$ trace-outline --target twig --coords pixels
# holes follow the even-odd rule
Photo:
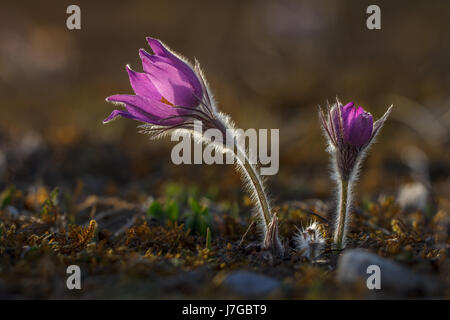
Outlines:
[[[240,247],[243,243],[244,242],[247,235],[250,230],[253,226],[255,222],[254,218],[244,234],[243,235],[240,241],[238,246]]]

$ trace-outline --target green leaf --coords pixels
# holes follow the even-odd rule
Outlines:
[[[186,228],[190,229],[198,233],[203,236],[206,236],[207,230],[211,223],[211,217],[208,208],[205,206],[202,207],[199,203],[194,197],[189,197],[189,205],[191,212],[187,216],[185,224]]]
[[[207,221],[205,221],[204,217],[200,217],[198,220],[198,225],[197,232],[202,236],[206,236],[206,232],[207,232],[208,225]]]
[[[164,217],[164,213],[160,203],[156,200],[152,202],[147,211],[147,217],[151,217],[160,218],[160,219]]]
[[[185,225],[186,229],[194,230],[195,222],[195,216],[193,215],[191,215],[187,217],[185,221]]]
[[[178,202],[174,200],[171,200],[167,203],[165,212],[167,218],[172,221],[177,221],[179,217],[179,207]]]
[[[211,242],[212,240],[211,235],[211,231],[209,227],[207,227],[206,238],[206,248],[210,250],[211,250]]]
[[[200,205],[197,200],[193,197],[189,197],[188,204],[189,202],[189,207],[191,208],[192,212],[196,214],[200,214],[202,209]]]
[[[165,193],[167,198],[178,198],[181,196],[182,192],[182,188],[180,185],[173,183],[166,185]]]
[[[13,195],[15,191],[15,187],[13,186],[6,188],[0,195],[0,209],[4,209],[7,206],[11,204],[12,198]]]
[[[58,203],[59,189],[60,188],[56,187],[51,191],[49,200],[50,200],[53,205],[57,205]]]

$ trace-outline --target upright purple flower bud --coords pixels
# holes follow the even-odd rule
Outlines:
[[[336,245],[339,249],[345,246],[345,240],[347,231],[347,227],[350,217],[349,213],[352,200],[352,186],[358,175],[358,169],[368,149],[373,142],[380,129],[383,125],[391,111],[392,105],[380,119],[374,122],[371,114],[360,106],[356,108],[352,101],[344,106],[338,101],[332,106],[328,106],[326,111],[320,110],[320,117],[322,125],[329,143],[328,150],[332,157],[332,165],[335,173],[334,177],[339,185],[339,199],[338,212],[335,230],[335,241]]]
[[[371,138],[373,126],[373,118],[371,114],[367,112],[360,106],[356,108],[352,101],[346,105],[339,107],[340,111],[339,113],[338,106],[332,110],[336,133],[337,131],[344,141],[349,144],[358,147],[366,145]],[[340,130],[342,124],[342,131]]]

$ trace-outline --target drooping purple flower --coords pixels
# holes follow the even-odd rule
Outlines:
[[[119,116],[136,120],[145,123],[140,126],[141,132],[150,134],[155,138],[161,137],[165,133],[176,129],[178,134],[186,134],[192,136],[196,142],[214,146],[216,151],[233,155],[239,166],[245,173],[245,182],[257,201],[255,201],[264,235],[263,248],[271,249],[280,256],[285,252],[278,234],[278,222],[276,213],[272,213],[269,201],[264,189],[264,185],[254,165],[250,162],[241,139],[229,116],[218,111],[216,105],[197,62],[193,66],[185,60],[171,51],[158,40],[146,38],[154,54],[150,54],[141,49],[139,53],[143,67],[143,72],[136,72],[126,67],[135,95],[115,95],[108,97],[107,101],[123,106],[124,110],[115,110],[102,122],[107,123]],[[202,132],[197,131],[201,130],[216,129],[222,133],[222,140],[214,134],[214,140]],[[197,126],[200,121],[200,127]]]
[[[119,116],[132,119],[152,125],[151,127],[159,133],[172,128],[188,128],[192,126],[194,120],[201,120],[206,127],[215,127],[212,103],[204,80],[197,64],[193,67],[186,61],[171,51],[158,40],[148,37],[147,40],[154,54],[150,54],[143,49],[138,50],[142,62],[143,72],[135,72],[127,64],[126,68],[134,95],[122,94],[113,95],[107,98],[106,101],[122,105],[126,110],[114,110],[102,123],[107,123]],[[150,131],[146,127],[146,132]]]
[[[374,139],[389,114],[391,109],[388,110],[382,118],[374,122],[372,115],[361,107],[355,107],[354,103],[350,102],[344,106],[339,101],[331,107],[329,105],[326,112],[320,110],[320,115],[323,127],[329,140],[331,146],[336,155],[336,159],[338,168],[342,177],[347,180],[355,166],[358,158]]]

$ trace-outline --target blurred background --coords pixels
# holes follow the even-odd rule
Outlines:
[[[51,189],[57,186],[68,192],[79,190],[86,194],[112,195],[134,202],[141,194],[159,196],[163,185],[172,182],[197,186],[205,192],[215,192],[219,198],[240,201],[242,194],[239,177],[231,166],[184,165],[176,166],[171,163],[170,152],[173,143],[168,140],[152,141],[136,131],[137,122],[122,119],[103,126],[102,121],[114,108],[103,100],[111,94],[132,92],[124,66],[128,64],[137,71],[141,70],[138,48],[148,49],[145,36],[157,37],[190,60],[196,58],[200,61],[222,111],[230,114],[240,128],[280,128],[280,169],[278,175],[269,178],[268,183],[275,202],[313,198],[329,199],[334,186],[330,179],[324,138],[319,128],[318,107],[338,97],[343,102],[353,101],[379,118],[392,103],[394,110],[365,164],[358,190],[360,197],[375,197],[381,194],[398,194],[403,204],[420,206],[417,195],[435,193],[442,208],[449,208],[450,180],[449,128],[450,124],[450,18],[450,1],[376,1],[381,9],[381,30],[367,30],[366,25],[368,1],[229,1],[76,1],[81,9],[81,30],[68,30],[66,9],[73,1],[48,1],[41,3],[26,1],[2,3],[0,13],[0,189],[13,185],[27,193],[41,186]],[[426,190],[414,188],[416,182],[422,183]]]

